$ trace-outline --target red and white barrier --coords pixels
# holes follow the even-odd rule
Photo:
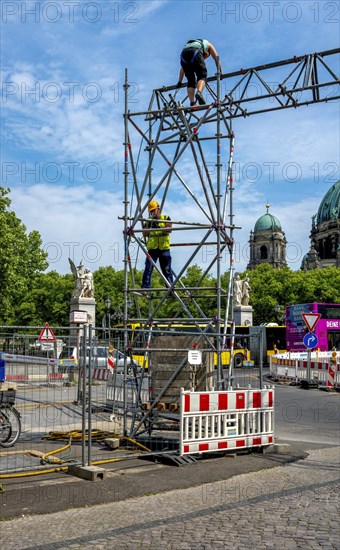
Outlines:
[[[265,446],[273,443],[273,419],[274,389],[249,389],[241,390],[202,392],[193,392],[181,390],[180,425],[180,455],[208,452],[231,449],[250,448],[256,446]]]
[[[334,387],[337,385],[336,376],[336,370],[335,372],[336,367],[337,366],[331,363],[328,367],[328,372],[327,383],[327,387]]]
[[[289,359],[272,356],[270,359],[270,373],[278,379],[285,382],[298,382],[307,378],[308,368],[308,363],[306,359]],[[337,388],[340,387],[340,366],[333,362],[331,360],[330,356],[316,360],[311,360],[310,365],[310,377],[318,382],[319,387]]]
[[[102,381],[107,381],[109,372],[107,368],[105,367],[100,367],[92,369],[92,379]],[[87,378],[88,376],[88,368],[87,370]]]
[[[20,375],[22,374],[14,375],[6,375],[5,380],[7,382],[12,381],[10,382],[23,383],[36,383],[45,384],[51,382],[63,382],[68,381],[69,377],[68,373],[52,373],[48,374],[36,374]]]
[[[19,355],[3,353],[2,357],[5,361],[5,381],[11,381],[20,384],[39,384],[44,385],[53,382],[63,382],[68,381],[69,377],[68,373],[63,373],[55,372],[58,368],[59,362],[49,358],[37,357],[25,355]]]

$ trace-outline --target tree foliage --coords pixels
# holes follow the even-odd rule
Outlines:
[[[340,269],[335,267],[308,271],[293,271],[288,268],[276,269],[267,264],[263,264],[248,273],[250,279],[251,291],[251,304],[254,309],[254,325],[266,322],[275,322],[277,319],[274,308],[276,304],[279,304],[283,313],[286,306],[299,303],[321,302],[336,303],[340,302]]]
[[[0,242],[0,322],[3,324],[18,324],[17,312],[24,298],[30,292],[38,274],[42,272],[48,265],[46,261],[47,254],[41,248],[42,241],[40,235],[37,231],[33,231],[27,234],[26,227],[10,208],[11,202],[9,195],[10,190],[0,187],[0,233],[1,237]]]

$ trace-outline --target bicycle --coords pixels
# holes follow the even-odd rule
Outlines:
[[[0,447],[5,447],[5,448],[13,446],[19,438],[21,433],[21,421],[20,414],[14,406],[15,400],[15,390],[9,389],[11,390],[0,391]]]
[[[12,405],[6,404],[0,404],[0,446],[7,448],[13,446],[17,441],[20,436],[21,432],[21,424],[20,413]]]

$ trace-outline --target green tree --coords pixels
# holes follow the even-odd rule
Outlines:
[[[258,325],[265,322],[275,322],[277,319],[274,309],[276,304],[280,304],[283,312],[285,307],[292,304],[318,302],[338,303],[340,300],[340,268],[332,267],[308,271],[293,271],[289,268],[275,269],[271,266],[267,264],[262,264],[254,270],[248,272],[251,288],[251,297],[250,304],[254,309],[254,325]]]
[[[0,186],[0,235],[1,235],[0,246],[0,320],[1,324],[17,324],[16,312],[23,299],[32,288],[36,276],[44,270],[48,265],[46,261],[47,254],[41,248],[42,241],[40,235],[37,231],[33,231],[27,234],[26,227],[10,208],[11,202],[9,196],[10,190]]]
[[[32,287],[21,302],[16,309],[16,316],[19,324],[26,325],[41,325],[47,322],[51,325],[60,326],[69,326],[70,300],[74,286],[73,275],[61,275],[55,271],[46,273],[42,273],[36,276]]]

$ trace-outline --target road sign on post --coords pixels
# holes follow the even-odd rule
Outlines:
[[[317,313],[302,313],[302,316],[307,326],[309,333],[304,335],[303,342],[307,349],[307,378],[306,382],[307,386],[305,387],[309,388],[312,384],[310,370],[311,372],[311,350],[317,346],[318,342],[318,338],[313,332],[319,319],[320,319],[321,315]]]
[[[308,328],[309,332],[311,332],[312,333],[315,328],[317,323],[321,316],[321,314],[315,313],[302,313],[302,316]]]
[[[45,323],[45,328],[41,331],[39,336],[38,339],[39,342],[56,342],[56,338],[48,323]]]
[[[318,337],[313,333],[308,333],[304,335],[303,341],[304,345],[309,349],[312,349],[317,347],[318,343]]]

